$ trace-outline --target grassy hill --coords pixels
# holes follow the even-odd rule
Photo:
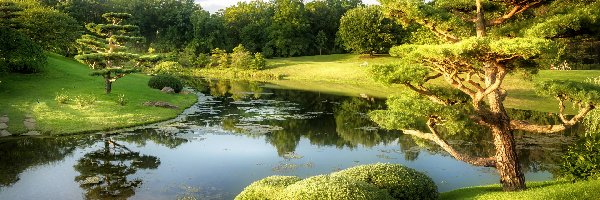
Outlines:
[[[178,115],[181,111],[195,102],[197,98],[192,94],[185,95],[179,94],[165,94],[146,86],[150,77],[142,74],[134,74],[128,75],[113,83],[113,92],[108,95],[104,94],[104,83],[102,78],[88,75],[93,71],[85,65],[58,55],[49,55],[48,64],[43,73],[33,74],[5,74],[0,76],[0,116],[6,114],[10,119],[8,130],[12,133],[24,133],[26,130],[23,123],[26,115],[32,116],[37,122],[38,130],[45,134],[68,134],[72,133],[114,129],[150,123],[173,118]],[[165,101],[177,105],[180,109],[171,109],[142,106],[145,101]],[[74,99],[78,98],[85,98],[87,95],[97,99],[92,105],[84,106],[77,105]],[[55,99],[58,93],[63,93],[69,96],[70,100],[65,104],[58,103]],[[122,94],[128,102],[125,106],[118,105],[117,100]]]
[[[280,81],[269,80],[269,81],[284,88],[308,90],[314,90],[323,92],[343,94],[357,96],[362,93],[372,96],[384,98],[406,88],[399,86],[387,86],[376,82],[369,76],[368,69],[364,64],[366,63],[370,66],[378,64],[393,63],[396,58],[386,56],[370,57],[348,54],[335,54],[333,55],[312,56],[270,59],[269,64],[270,68],[265,71],[277,74],[283,74],[286,80]],[[581,71],[577,70],[567,71],[560,71],[542,70],[530,81],[524,79],[518,75],[510,74],[504,82],[504,87],[508,92],[508,97],[505,102],[506,107],[528,110],[533,110],[545,112],[558,112],[558,100],[551,98],[538,96],[533,89],[534,82],[541,80],[561,79],[566,80],[578,80],[582,81],[590,77],[596,77],[600,76],[600,70],[589,70]],[[448,85],[442,80],[434,80],[443,85]]]

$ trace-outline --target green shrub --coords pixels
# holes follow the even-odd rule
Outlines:
[[[158,63],[153,69],[152,72],[155,74],[170,74],[175,75],[179,74],[183,72],[183,68],[182,65],[177,62],[171,61],[166,61]]]
[[[236,196],[235,200],[254,200],[258,199],[265,200],[272,200],[276,199],[277,195],[288,186],[301,180],[300,178],[293,176],[270,176],[255,182],[246,187],[238,196]]]
[[[251,68],[253,69],[260,70],[266,68],[266,60],[264,56],[260,53],[256,53],[252,62]]]
[[[361,181],[354,180],[340,176],[321,175],[308,178],[297,182],[285,188],[278,197],[278,199],[285,200],[291,199],[298,200],[384,200],[393,199],[387,192],[386,190],[380,189],[371,184]]]
[[[67,92],[66,92],[63,87],[63,89],[59,92],[57,92],[55,96],[55,100],[60,104],[65,104],[69,101],[69,97]]]
[[[563,157],[563,162],[561,166],[561,171],[562,175],[569,179],[573,181],[581,180],[600,179],[600,139],[597,137],[587,137],[584,141],[574,145],[570,147],[566,154]]]
[[[231,67],[239,69],[247,69],[253,67],[251,66],[253,61],[251,53],[241,44],[238,45],[238,46],[234,48],[232,53],[230,55]]]
[[[118,94],[117,102],[119,105],[124,106],[128,103],[128,100],[126,99],[124,94],[120,94],[119,96]]]
[[[170,87],[174,89],[176,93],[178,93],[183,89],[183,85],[181,81],[177,78],[173,76],[165,74],[161,74],[154,76],[149,80],[148,85],[148,86],[152,88],[161,90],[165,87]]]
[[[19,32],[9,28],[4,27],[0,27],[0,72],[4,71],[20,73],[36,73],[42,71],[47,63],[47,58],[42,49],[38,44],[31,40],[25,35],[24,35]]]
[[[387,164],[379,163],[377,164],[364,165],[346,169],[332,174],[332,176],[345,177],[353,180],[362,181],[372,184],[378,188],[387,190],[394,199],[437,199],[439,195],[435,183],[426,175],[413,169],[397,164]]]
[[[94,104],[95,100],[96,102],[96,97],[95,97],[92,95],[79,95],[74,98],[74,102],[78,105],[82,107]]]

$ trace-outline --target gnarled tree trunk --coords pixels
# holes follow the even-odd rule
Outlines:
[[[494,141],[496,152],[495,157],[497,170],[500,176],[500,181],[503,186],[503,191],[518,191],[526,189],[524,174],[521,169],[516,151],[514,136],[510,124],[510,119],[504,107],[503,102],[506,94],[500,87],[488,95],[488,100],[490,111],[488,118]],[[497,66],[496,66],[486,70],[486,85],[490,85],[494,82],[503,80],[496,80],[496,74],[498,70]]]

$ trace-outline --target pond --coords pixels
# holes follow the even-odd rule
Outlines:
[[[293,175],[303,177],[329,173],[357,165],[380,162],[399,163],[423,172],[432,178],[441,192],[468,186],[498,183],[499,177],[493,169],[472,166],[454,159],[438,147],[428,142],[402,135],[398,132],[381,130],[365,114],[370,110],[385,108],[385,101],[368,97],[348,97],[305,91],[278,89],[275,85],[238,81],[201,81],[197,84],[201,91],[199,102],[175,120],[148,126],[124,130],[116,134],[99,134],[56,137],[37,137],[8,138],[0,140],[0,199],[82,199],[86,198],[137,199],[232,199],[248,184],[271,175]],[[526,180],[531,181],[552,179],[557,170],[561,154],[576,139],[574,131],[551,135],[516,134],[520,158],[526,172]],[[492,149],[488,133],[482,132],[478,134],[464,135],[457,134],[445,136],[458,151],[476,155],[491,155]],[[558,118],[548,113],[513,110],[510,114],[536,122],[553,123]]]

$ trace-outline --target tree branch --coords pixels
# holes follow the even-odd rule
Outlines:
[[[596,107],[592,104],[588,104],[587,106],[583,107],[579,110],[578,114],[569,120],[562,114],[564,110],[564,104],[562,100],[560,101],[561,107],[561,121],[564,123],[557,125],[544,125],[530,124],[529,122],[522,120],[511,120],[510,125],[511,123],[511,129],[515,130],[519,130],[537,133],[555,133],[563,131],[581,121],[586,114]]]
[[[446,73],[445,76],[444,76],[447,82],[456,88],[467,94],[472,98],[474,98],[476,93],[474,91],[467,87],[461,82],[455,79],[458,75],[458,71],[456,70],[449,74]]]
[[[441,77],[442,75],[441,73],[437,73],[436,75],[425,77],[424,82],[429,82],[427,81],[431,80]]]
[[[515,5],[515,7],[507,13],[500,17],[489,21],[488,24],[488,26],[494,26],[499,25],[503,23],[514,16],[515,15],[521,13],[534,6],[535,6],[542,2],[541,1],[537,1],[524,5]]]
[[[439,104],[446,105],[446,106],[451,105],[451,104],[446,101],[445,101],[430,91],[424,88],[418,88],[409,83],[404,83],[404,85],[408,87],[410,89],[422,95],[427,97],[432,101]]]
[[[403,130],[403,134],[411,135],[422,139],[426,139],[434,142],[441,147],[451,155],[458,160],[477,166],[490,167],[496,167],[496,159],[493,157],[484,158],[478,157],[473,157],[468,155],[464,155],[459,153],[445,141],[441,139],[435,130],[434,126],[435,126],[431,119],[428,122],[428,126],[431,132],[432,133],[424,133],[420,131],[416,130]]]
[[[436,36],[440,37],[449,42],[455,43],[460,41],[460,39],[452,34],[450,32],[437,29],[436,25],[425,20],[424,19],[422,25],[426,27],[432,31]]]

